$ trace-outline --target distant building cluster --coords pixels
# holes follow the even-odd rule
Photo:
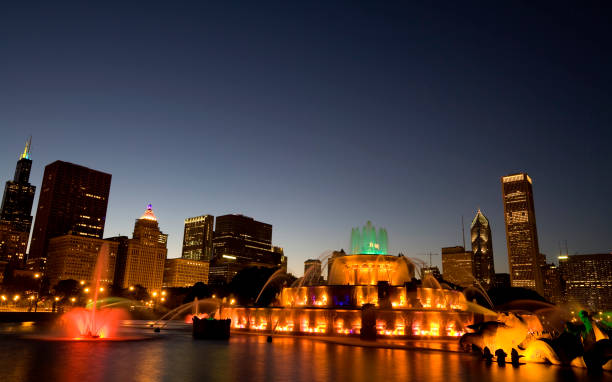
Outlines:
[[[228,284],[243,269],[253,266],[287,270],[287,259],[282,248],[272,244],[272,225],[238,214],[231,214],[215,217],[207,214],[185,218],[181,258],[168,258],[167,241],[169,235],[163,233],[151,204],[135,222],[132,237],[120,236],[103,238],[112,176],[106,173],[68,162],[56,161],[45,167],[34,224],[32,210],[36,187],[29,183],[32,164],[29,139],[17,162],[13,179],[6,182],[0,210],[0,280],[7,266],[26,274],[44,275],[52,286],[63,280],[72,279],[90,283],[100,250],[108,251],[108,259],[102,277],[103,282],[125,289],[140,286],[152,291],[167,287],[187,287],[199,282],[219,285]],[[477,286],[483,289],[518,287],[532,289],[557,304],[567,304],[592,310],[612,310],[612,253],[558,256],[558,265],[548,262],[539,249],[532,180],[525,172],[501,177],[502,192],[509,273],[495,273],[491,224],[479,208],[470,225],[470,250],[463,246],[441,248],[442,272],[430,264],[421,268],[421,278],[431,277],[462,287]],[[369,221],[363,229],[353,228],[350,246],[351,253],[378,255],[387,253],[387,232],[383,229],[376,231]],[[304,274],[311,286],[324,282],[323,265],[320,259],[308,259],[304,265]],[[329,279],[333,261],[343,261],[347,254],[343,250],[333,252],[327,262],[327,275]],[[27,249],[31,234],[29,255]]]
[[[496,288],[521,287],[534,290],[555,304],[569,304],[577,309],[586,309],[594,311],[612,310],[612,254],[574,255],[563,255],[558,258],[559,264],[547,263],[546,256],[539,251],[532,183],[532,179],[525,172],[501,177],[509,273],[495,273],[491,235],[491,228],[488,220],[479,209],[470,226],[472,251],[467,251],[461,246],[442,248],[442,279],[462,287],[477,285],[485,289]],[[429,273],[431,268],[427,267],[422,270]]]
[[[109,251],[101,281],[123,289],[139,286],[154,291],[166,287],[188,287],[200,282],[228,283],[242,269],[253,266],[286,268],[286,258],[281,247],[272,246],[272,226],[242,215],[218,216],[216,224],[213,215],[203,215],[185,219],[182,253],[180,258],[168,258],[167,247],[168,235],[163,233],[150,203],[141,217],[136,220],[132,237],[122,236],[103,238],[112,175],[68,162],[56,161],[45,167],[35,222],[33,229],[31,212],[36,188],[28,182],[32,163],[30,156],[30,139],[18,161],[13,180],[6,183],[0,214],[0,271],[10,264],[13,268],[45,276],[52,286],[63,280],[73,279],[85,283],[91,283],[99,254],[102,249]],[[31,230],[32,235],[29,254],[25,254]]]

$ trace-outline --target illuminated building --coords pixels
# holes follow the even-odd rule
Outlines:
[[[216,217],[215,229],[213,241],[214,254],[210,264],[209,283],[229,283],[234,276],[242,269],[253,266],[275,268],[286,267],[286,259],[281,248],[272,246],[272,225],[257,221],[250,217],[234,214]]]
[[[171,259],[166,259],[164,272],[163,283],[163,287],[192,287],[196,282],[208,283],[209,263],[206,261],[202,261],[179,258],[175,258]]]
[[[45,167],[30,249],[29,258],[33,259],[46,257],[49,238],[70,234],[101,239],[103,235],[112,175],[63,161],[55,161]]]
[[[322,265],[321,260],[315,259],[309,259],[304,262],[304,278],[314,284],[321,284],[324,280],[322,276]]]
[[[0,261],[13,261],[19,264],[23,265],[26,259],[26,253],[32,221],[32,217],[31,213],[35,191],[35,187],[29,183],[29,179],[32,163],[30,156],[30,151],[31,137],[26,143],[24,150],[17,163],[14,175],[13,180],[6,183],[0,210]]]
[[[546,264],[542,267],[542,271],[544,284],[544,297],[554,304],[560,304],[564,301],[563,297],[562,284],[561,277],[559,269],[556,265],[551,263],[552,264]]]
[[[31,213],[35,191],[35,187],[29,183],[29,179],[32,163],[30,156],[30,149],[31,139],[27,141],[23,154],[22,152],[16,166],[13,180],[6,182],[0,213],[0,220],[11,223],[15,230],[20,232],[24,232],[29,235],[32,222],[32,217]]]
[[[212,257],[213,246],[212,243],[213,235],[214,217],[210,215],[204,215],[200,216],[184,219],[184,234],[182,252],[182,258],[187,259],[209,261]]]
[[[442,274],[437,266],[428,266],[430,267],[425,267],[421,268],[421,277],[423,280],[426,276],[430,275],[436,279],[438,280],[442,278]]]
[[[493,284],[495,275],[494,264],[492,241],[491,228],[488,220],[478,208],[477,213],[471,224],[470,230],[471,236],[471,242],[474,264],[474,276],[480,283],[483,287],[488,289]]]
[[[450,282],[463,287],[472,285],[474,281],[474,264],[473,253],[470,251],[465,251],[464,246],[457,246],[442,248],[442,271],[444,279]]]
[[[593,311],[608,311],[612,309],[612,253],[605,253],[603,254],[566,255],[558,257],[560,274],[564,284],[565,292],[568,303],[576,306],[576,308],[585,309]]]
[[[19,264],[23,264],[26,256],[26,252],[29,234],[15,229],[13,225],[8,222],[0,221],[0,261],[4,261],[8,262],[13,261]]]
[[[48,261],[46,267],[46,274],[49,279],[51,286],[62,280],[71,279],[79,281],[92,282],[94,278],[94,270],[98,256],[102,245],[106,243],[109,247],[109,251],[108,262],[106,272],[102,273],[101,281],[106,284],[111,284],[113,281],[118,245],[117,243],[94,238],[76,235],[63,235],[49,239],[48,252]]]
[[[544,290],[543,279],[541,270],[545,263],[545,258],[540,255],[539,249],[531,178],[525,172],[501,177],[507,245],[511,282],[512,286],[533,289],[543,296]]]
[[[115,277],[115,283],[121,288],[125,289],[131,286],[139,285],[151,291],[162,288],[167,250],[166,246],[167,236],[160,231],[157,219],[153,212],[151,204],[149,204],[144,214],[136,221],[132,239],[127,239],[120,237],[111,238],[108,240],[119,242],[119,249],[117,257],[117,277]]]

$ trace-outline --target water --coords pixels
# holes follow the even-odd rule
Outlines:
[[[586,370],[534,364],[524,365],[517,369],[509,365],[500,368],[497,364],[488,365],[470,354],[436,351],[383,349],[339,345],[302,338],[275,337],[273,343],[266,343],[266,336],[244,335],[233,335],[229,342],[194,341],[188,330],[169,330],[155,335],[142,321],[133,331],[156,339],[133,342],[62,342],[27,340],[19,337],[25,333],[39,331],[35,326],[7,325],[0,327],[0,381],[66,381],[70,382],[165,381],[391,381],[495,381],[545,382],[560,381],[597,381],[612,380],[612,373],[589,375]]]

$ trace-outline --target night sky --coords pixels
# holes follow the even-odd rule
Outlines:
[[[535,1],[459,3],[445,8],[382,2],[243,2],[110,2],[14,1],[0,4],[0,181],[8,181],[27,137],[33,135],[31,182],[38,187],[34,208],[35,213],[44,165],[61,159],[113,174],[105,236],[132,233],[134,221],[151,202],[163,231],[169,234],[169,257],[181,256],[183,218],[205,214],[241,213],[273,225],[273,244],[284,247],[292,271],[301,275],[304,261],[332,249],[348,248],[350,229],[369,221],[388,229],[391,252],[415,257],[461,243],[461,215],[467,228],[479,207],[492,223],[496,271],[508,271],[500,176],[524,170],[533,178],[540,249],[551,261],[559,252],[559,242],[567,241],[570,254],[612,251],[612,132],[612,11],[595,5],[544,5]]]

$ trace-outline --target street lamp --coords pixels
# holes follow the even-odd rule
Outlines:
[[[129,291],[134,291],[135,287],[134,289],[134,286],[129,286]]]

